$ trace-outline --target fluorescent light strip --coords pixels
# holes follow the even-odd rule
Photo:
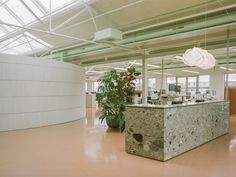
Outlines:
[[[125,71],[127,71],[127,69],[118,67],[113,68],[115,69]]]
[[[228,68],[228,69],[225,67],[220,67],[220,69],[221,69],[232,71],[236,71],[234,69]]]
[[[162,73],[160,72],[152,72],[152,73],[160,75],[162,75]],[[170,75],[170,76],[174,74],[167,73],[163,73],[163,75]]]
[[[184,72],[190,73],[199,74],[199,72],[195,71],[185,70],[181,70]]]
[[[147,66],[151,67],[160,68],[160,66],[158,65],[147,64]],[[133,63],[135,62],[130,62],[130,64],[142,66],[142,63],[135,63],[137,62]]]
[[[183,60],[183,57],[181,56],[175,56],[174,58],[179,60]]]
[[[159,68],[161,67],[157,65],[147,64],[147,66],[158,68]]]
[[[92,70],[92,71],[87,72],[89,73],[104,73],[106,71],[97,71]]]

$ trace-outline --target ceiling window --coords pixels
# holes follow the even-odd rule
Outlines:
[[[20,26],[30,26],[31,24],[42,23],[42,19],[48,15],[50,10],[50,0],[0,0],[0,19],[4,24],[0,24],[0,36],[1,43],[0,48],[0,52],[3,53],[17,54],[17,52],[24,54],[29,52],[29,51],[33,52],[33,50],[37,51],[40,49],[46,49],[52,47],[51,45],[40,39],[30,33],[22,31],[23,34],[19,35],[19,31],[21,29],[14,26],[10,26],[13,25]],[[51,0],[51,11],[54,15],[58,12],[76,4],[81,4],[81,2],[87,2],[90,0]],[[10,33],[12,34],[16,33],[15,37],[8,39],[7,37]],[[1,40],[1,39],[7,38],[5,41]],[[5,24],[10,24],[12,25],[7,25]]]
[[[0,20],[3,22],[12,24],[17,25],[21,25],[20,22],[13,17],[10,12],[3,7],[0,7]]]
[[[52,11],[59,8],[64,6],[72,2],[74,0],[51,0],[51,7]],[[50,1],[48,0],[40,0],[41,3],[45,6],[48,11],[50,10]]]
[[[0,21],[7,24],[0,24],[0,42],[1,40],[0,51],[1,53],[18,54],[28,54],[45,49],[53,47],[41,39],[40,39],[28,32],[22,31],[22,34],[18,35],[22,28],[13,26],[24,26],[29,27],[34,24],[40,23],[44,23],[45,17],[49,15],[50,7],[50,0],[0,0]],[[81,5],[83,1],[86,3],[91,0],[51,0],[51,13],[54,15],[63,10],[65,10],[73,5]],[[8,34],[14,35],[15,33],[15,37],[8,38]]]
[[[49,47],[53,47],[51,45],[45,42],[39,38],[38,38],[30,33],[26,32],[25,31],[26,36],[27,36],[32,39],[37,41],[39,43],[45,46],[51,48]]]
[[[31,34],[32,33],[24,32],[26,33],[17,36],[13,38],[6,40],[5,41],[0,44],[2,44],[0,47],[0,53],[15,54],[25,54],[37,52],[52,47],[51,45],[40,39]]]
[[[44,10],[41,10],[39,6],[38,7],[36,3],[34,2],[36,1],[29,0],[23,0],[25,4],[29,7],[36,16],[39,17],[39,18],[44,16],[46,14],[42,11]]]
[[[17,16],[18,17],[25,23],[23,24],[27,24],[36,20],[36,19],[26,7],[18,0],[16,1],[17,0],[12,1],[14,0],[9,0],[6,4]]]
[[[6,33],[0,29],[0,37],[5,35]]]
[[[6,34],[16,29],[17,28],[10,27],[6,25],[0,25],[0,30],[4,32]],[[0,37],[1,37],[1,36],[0,35]]]

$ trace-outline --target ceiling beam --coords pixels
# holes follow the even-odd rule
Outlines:
[[[206,30],[218,29],[221,28],[229,26],[236,25],[236,11],[232,11],[234,12],[229,12],[229,14],[226,14],[216,15],[207,19],[207,21],[206,22],[205,18],[201,18],[195,21],[186,21],[178,24],[177,27],[174,23],[174,26],[164,26],[163,28],[159,28],[143,33],[138,33],[134,35],[128,36],[125,38],[121,40],[112,43],[121,46],[130,47],[139,45],[143,43],[160,40],[160,39],[169,38],[173,38],[177,36],[177,35],[188,34],[192,34],[198,32],[206,32]],[[100,52],[104,50],[108,50],[112,47],[108,46],[106,46],[99,44],[95,44],[97,45],[93,45],[81,46],[76,48],[70,49],[56,53],[53,54],[49,57],[57,59],[56,58],[61,58],[61,52],[63,53],[64,59],[74,58],[76,56],[81,56],[85,54],[92,53],[96,54],[96,50]],[[235,19],[228,18],[230,17],[227,15],[229,15]]]
[[[2,22],[0,20],[0,24],[6,25],[8,26],[20,28],[28,31],[32,31],[42,33],[51,35],[56,36],[67,38],[72,39],[79,41],[87,42],[90,43],[97,44],[96,42],[89,40],[88,40],[81,38],[71,36],[63,34],[62,34],[55,32],[49,31],[38,29],[27,27],[16,25],[8,23]]]
[[[79,16],[86,11],[86,8],[81,9],[78,13],[77,13],[72,16],[63,22],[52,29],[54,31],[56,31],[64,26]]]
[[[43,25],[45,25],[41,19],[35,14],[31,8],[29,8],[29,6],[22,0],[19,1],[23,4],[23,5],[35,18]]]
[[[89,22],[95,19],[100,18],[104,16],[108,15],[121,10],[129,7],[140,3],[146,1],[144,0],[137,0],[137,1],[130,3],[127,4],[117,8],[103,13],[95,16],[91,18],[89,18],[80,22],[74,24],[62,29],[63,30],[64,30],[75,27],[76,26],[80,25],[84,23]]]

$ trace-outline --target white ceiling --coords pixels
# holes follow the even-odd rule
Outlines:
[[[222,8],[226,6],[232,6],[236,5],[235,0],[180,0],[176,1],[172,0],[59,0],[52,0],[52,9],[50,14],[49,0],[0,0],[0,19],[4,23],[0,22],[0,52],[6,52],[11,50],[12,54],[22,53],[26,55],[39,56],[45,52],[56,51],[54,50],[75,45],[79,45],[92,43],[96,31],[110,27],[122,30],[125,34],[132,33],[132,31],[151,25],[161,23],[196,14],[211,11],[218,8]],[[204,43],[207,40],[226,40],[226,28],[221,28],[208,31],[180,34],[174,37],[155,40],[132,47],[138,47],[143,49],[148,48],[159,50],[174,46],[180,46],[184,44],[195,45],[200,42]],[[117,56],[127,51],[117,48],[110,49],[85,55],[77,56],[84,60],[90,60],[102,57]],[[164,53],[165,63],[173,62],[178,63],[172,59],[176,55],[181,55],[183,52],[177,52],[173,54]],[[226,47],[211,50],[209,51],[218,57],[225,55],[226,51]],[[159,65],[163,56],[156,56],[148,60],[149,64]],[[127,67],[127,62],[119,62],[114,64],[108,64],[113,67]],[[236,35],[236,27],[232,26],[230,34],[233,39]],[[230,53],[235,56],[235,50],[231,49]],[[100,65],[92,68],[99,71]],[[109,70],[109,66],[101,69],[104,70]],[[9,16],[2,15],[7,12]],[[208,4],[201,6],[199,5],[204,3]],[[226,9],[225,13],[228,13]]]
[[[138,26],[138,23],[151,18],[197,5],[208,1],[206,0],[180,0],[176,1],[170,0],[59,0],[52,0],[52,13],[51,28],[52,32],[61,34],[71,36],[72,38],[66,37],[62,37],[59,35],[53,35],[53,33],[48,34],[44,31],[49,31],[49,20],[50,22],[49,13],[49,0],[0,0],[0,20],[9,24],[6,25],[0,24],[0,40],[1,44],[6,39],[17,36],[20,33],[25,32],[21,28],[17,28],[18,32],[11,34],[9,32],[4,36],[4,32],[1,28],[16,28],[13,26],[8,26],[10,24],[36,29],[36,30],[25,30],[44,41],[55,48],[77,44],[83,42],[77,38],[80,38],[88,40],[92,40],[95,31],[111,27],[124,30],[129,30],[133,24]],[[215,3],[214,8],[223,6],[228,4],[232,4],[234,0],[219,0],[219,3]],[[55,29],[57,26],[65,22],[68,21],[61,28]],[[34,14],[34,15],[24,6],[25,4]],[[76,17],[70,21],[67,20],[74,16]],[[38,29],[43,30],[42,32],[37,32]],[[78,39],[73,39],[73,37]]]

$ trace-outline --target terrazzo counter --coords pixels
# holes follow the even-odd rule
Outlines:
[[[125,144],[126,152],[132,154],[163,161],[167,160],[207,142],[225,134],[229,132],[229,102],[225,101],[207,101],[209,102],[183,104],[177,105],[131,105],[126,107],[126,131]]]

